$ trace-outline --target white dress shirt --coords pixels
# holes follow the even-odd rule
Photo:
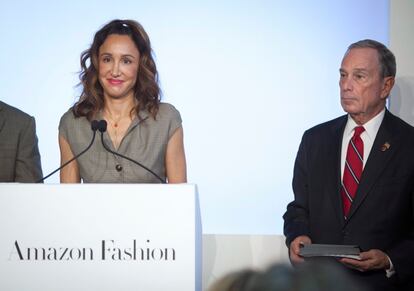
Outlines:
[[[361,138],[364,144],[363,163],[363,168],[364,168],[367,160],[380,126],[383,120],[385,113],[385,107],[380,113],[366,123],[362,125],[364,127],[365,131],[361,133]],[[359,126],[352,118],[349,114],[348,119],[344,132],[342,141],[341,158],[341,180],[343,177],[346,157],[348,145],[350,140],[353,136],[355,127]]]

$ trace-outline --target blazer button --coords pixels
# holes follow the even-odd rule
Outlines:
[[[118,164],[117,163],[116,167],[115,167],[118,172],[121,172],[123,168],[122,165]]]

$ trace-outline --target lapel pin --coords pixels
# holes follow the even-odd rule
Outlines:
[[[390,148],[390,144],[387,142],[385,142],[381,147],[381,151],[384,152]]]

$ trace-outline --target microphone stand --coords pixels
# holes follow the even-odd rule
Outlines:
[[[87,151],[89,150],[93,143],[95,139],[97,128],[98,130],[99,123],[97,120],[93,120],[91,123],[91,128],[93,132],[93,136],[91,141],[89,145],[83,151],[76,155],[71,159],[52,172],[46,176],[36,181],[35,183],[41,183],[48,178],[58,171],[60,170],[69,164],[74,160],[78,158],[82,155]]]
[[[100,120],[98,123],[98,130],[100,131],[101,135],[101,141],[104,148],[104,149],[113,154],[120,157],[125,159],[141,167],[149,172],[157,178],[162,184],[166,184],[166,181],[150,169],[149,168],[134,160],[128,157],[111,150],[105,143],[104,141],[103,134],[107,129],[107,122],[104,120]]]

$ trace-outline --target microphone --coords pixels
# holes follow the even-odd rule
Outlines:
[[[105,143],[104,141],[103,134],[107,129],[107,122],[104,120],[100,120],[97,127],[101,134],[101,141],[104,148],[109,152],[115,155],[125,159],[139,166],[147,171],[156,177],[161,183],[166,184],[166,181],[150,169],[149,168],[134,160],[128,157],[111,150]]]
[[[37,183],[41,183],[48,178],[58,171],[59,171],[63,168],[69,164],[74,160],[78,158],[82,155],[87,151],[89,150],[95,140],[96,132],[99,128],[99,123],[97,120],[93,120],[91,123],[91,128],[93,132],[93,134],[92,139],[90,143],[83,151],[76,155],[71,159],[52,172],[46,176],[35,182]]]

